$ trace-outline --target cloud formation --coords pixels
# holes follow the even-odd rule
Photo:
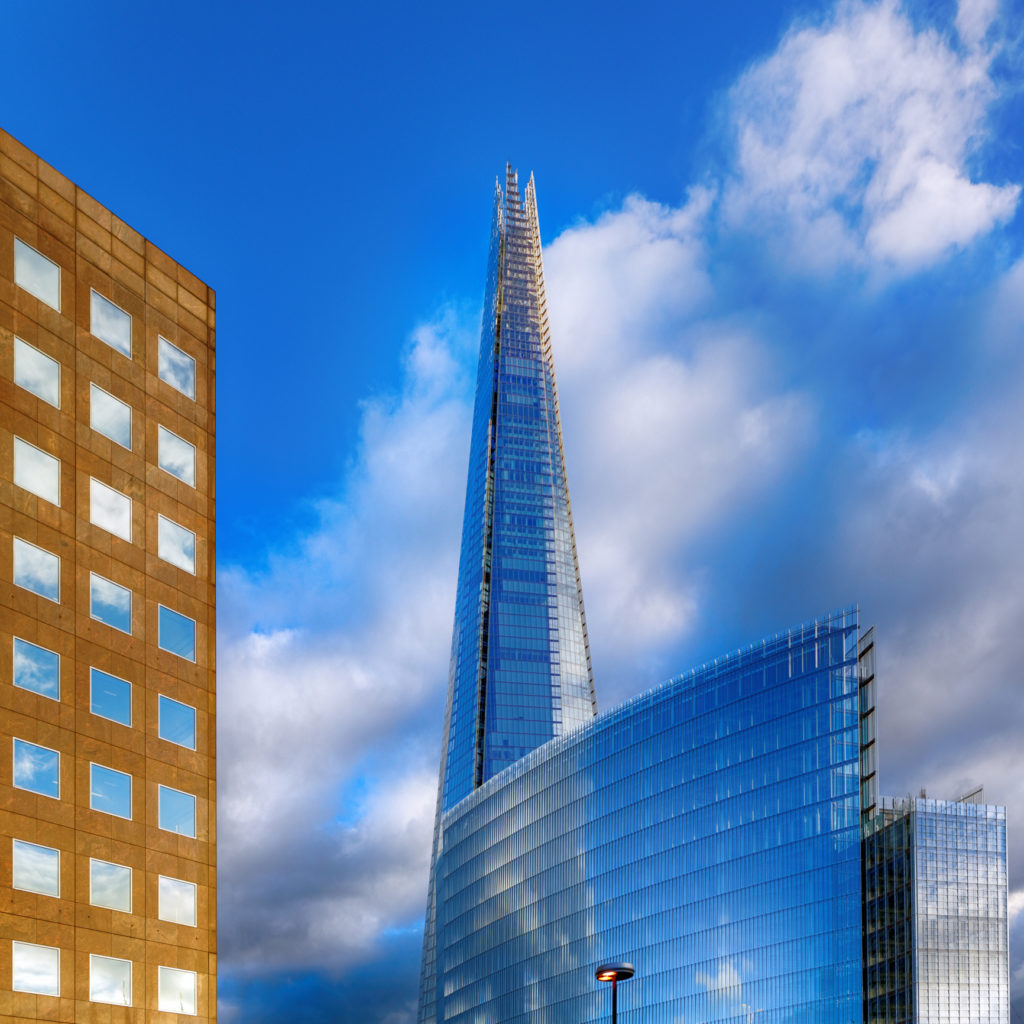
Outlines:
[[[895,0],[876,3],[842,2],[825,24],[791,29],[774,54],[750,68],[731,90],[729,112],[735,143],[735,166],[723,200],[729,223],[771,235],[777,250],[805,269],[878,266],[902,274],[932,265],[1008,220],[1017,208],[1020,186],[972,181],[972,160],[986,139],[986,116],[998,93],[989,74],[995,43],[985,45],[998,6],[991,0],[964,0],[956,17],[959,44],[933,27],[919,29]]]

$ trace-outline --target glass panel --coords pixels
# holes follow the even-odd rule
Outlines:
[[[15,283],[20,287],[57,310],[61,309],[60,294],[60,266],[20,239],[15,238],[14,245]]]
[[[12,945],[12,987],[14,991],[53,996],[58,996],[60,990],[59,967],[59,948],[14,941]]]
[[[193,358],[163,337],[159,337],[159,377],[191,399],[195,400],[195,385],[196,363]]]
[[[195,557],[196,537],[193,532],[162,516],[158,516],[158,554],[160,558],[195,575]]]
[[[90,518],[92,523],[130,542],[132,531],[132,503],[129,497],[91,477],[90,482]]]
[[[131,315],[94,290],[91,293],[91,333],[95,336],[131,359]]]
[[[131,726],[131,683],[93,667],[90,671],[90,709],[92,713],[127,726]]]
[[[60,854],[59,850],[15,839],[13,843],[12,870],[12,884],[14,888],[54,897],[60,897]]]
[[[14,738],[13,743],[13,786],[55,799],[59,799],[59,780],[60,756],[58,751]]]
[[[193,883],[159,875],[158,888],[159,901],[158,908],[158,916],[162,920],[193,927],[196,925],[197,886]]]
[[[128,913],[132,911],[132,869],[126,866],[107,862],[100,860],[90,859],[90,904]]]
[[[159,786],[159,828],[192,838],[196,837],[196,798],[190,794],[185,793],[163,786]]]
[[[159,696],[159,737],[194,750],[196,746],[196,713],[195,708],[162,695]]]
[[[131,961],[90,954],[90,1001],[127,1006],[132,1005],[132,966]]]
[[[131,798],[132,794],[132,777],[128,774],[93,763],[90,767],[90,807],[95,810],[128,819],[132,818]]]
[[[158,1007],[159,1011],[196,1015],[196,988],[197,976],[195,972],[160,966],[159,971],[159,986]]]
[[[114,397],[93,383],[90,390],[90,427],[131,451],[131,432],[132,412],[130,406]]]
[[[59,591],[60,563],[58,556],[18,538],[14,538],[14,580],[15,584],[52,601],[59,603],[60,596]]]
[[[193,487],[195,486],[195,447],[163,426],[158,427],[158,463],[160,468]]]
[[[196,626],[195,621],[160,604],[159,609],[158,628],[159,632],[158,643],[161,648],[193,662],[196,660]]]
[[[14,483],[59,507],[60,501],[60,460],[18,437],[14,437]]]
[[[127,633],[131,633],[131,613],[132,595],[130,590],[95,574],[90,574],[90,616],[95,619]]]
[[[13,682],[15,686],[31,691],[55,700],[60,700],[59,669],[60,659],[57,653],[14,636],[13,641]]]
[[[14,354],[15,380],[16,384],[57,408],[60,407],[60,363],[19,338],[15,338]]]

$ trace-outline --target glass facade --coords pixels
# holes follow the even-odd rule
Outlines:
[[[448,1022],[572,1022],[604,1019],[610,993],[593,978],[600,963],[627,958],[636,965],[636,977],[619,987],[619,1018],[624,1024],[717,1021],[848,1023],[861,1016],[861,921],[857,621],[853,610],[825,617],[680,677],[605,714],[584,728],[546,745],[484,785],[444,815],[437,866],[436,1020]]]
[[[973,802],[976,797],[955,801],[881,798],[879,810],[866,828],[864,843],[864,908],[865,1024],[1006,1024],[1009,1020],[1006,824],[1005,808]]]

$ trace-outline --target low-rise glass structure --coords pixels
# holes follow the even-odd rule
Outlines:
[[[436,1021],[548,1024],[603,1020],[608,996],[594,979],[596,965],[628,954],[637,975],[619,991],[619,1020],[659,1024],[675,1021],[846,1024],[861,1017],[861,923],[857,612],[848,610],[809,623],[682,676],[547,744],[488,781],[444,815],[436,873]]]

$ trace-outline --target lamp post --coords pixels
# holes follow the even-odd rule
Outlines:
[[[627,980],[635,974],[633,964],[623,962],[603,964],[595,972],[596,980],[604,982],[612,981],[612,1024],[617,1024],[617,980]]]

